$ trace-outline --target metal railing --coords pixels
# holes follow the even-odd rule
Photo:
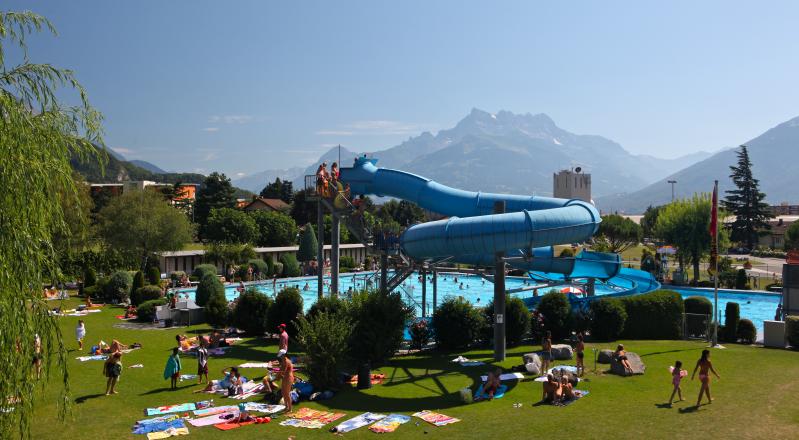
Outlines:
[[[710,341],[712,334],[712,324],[711,315],[690,313],[683,313],[683,321],[682,326],[684,339],[696,339]]]

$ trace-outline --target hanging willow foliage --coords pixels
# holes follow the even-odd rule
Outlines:
[[[66,368],[66,353],[56,319],[50,316],[42,294],[44,275],[59,274],[52,240],[55,232],[66,231],[59,198],[66,192],[77,200],[77,188],[71,174],[70,159],[74,154],[88,160],[96,156],[94,145],[101,145],[101,115],[90,106],[85,92],[71,71],[30,62],[25,36],[44,31],[56,33],[48,19],[30,12],[0,12],[0,141],[0,288],[0,438],[29,437],[33,407],[39,390],[47,383],[52,386],[51,377],[57,376],[62,389],[59,410],[63,417],[68,406],[68,374]],[[41,338],[42,378],[37,380],[33,365],[36,334]],[[64,105],[58,98],[64,88],[75,91],[77,105]],[[9,45],[21,63],[8,67]]]

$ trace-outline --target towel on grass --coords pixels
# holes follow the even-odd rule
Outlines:
[[[275,405],[253,402],[245,402],[245,411],[255,412],[259,412],[269,414],[273,414],[284,410],[287,408],[283,405]]]
[[[443,426],[448,424],[455,423],[460,421],[460,419],[455,418],[438,413],[426,410],[412,414],[413,416],[421,419],[436,426]]]
[[[82,362],[98,360],[107,360],[109,356],[105,355],[92,355],[90,356],[85,356],[77,357],[76,359]]]
[[[173,436],[186,435],[190,434],[188,428],[184,427],[182,428],[170,428],[164,431],[154,432],[148,433],[147,436],[148,440],[158,440],[168,438]]]
[[[184,420],[180,418],[175,418],[168,421],[163,421],[154,423],[138,424],[133,428],[133,434],[145,434],[162,431],[166,431],[170,429],[184,428],[185,426]]]
[[[575,396],[573,399],[565,400],[561,402],[562,406],[566,406],[571,404],[575,402],[581,398],[584,397],[589,394],[589,391],[582,390],[578,390],[574,389],[573,392]]]
[[[393,432],[402,424],[406,423],[410,421],[410,417],[405,415],[395,414],[391,414],[383,419],[378,421],[369,427],[368,429],[374,432],[379,433],[388,433]]]
[[[186,403],[172,405],[168,405],[152,408],[147,408],[144,413],[148,416],[161,415],[179,412],[183,412],[192,411],[197,409],[197,405],[192,402]]]
[[[213,425],[218,429],[225,431],[234,429],[245,426],[257,423],[253,420],[248,421],[238,422],[227,422]]]
[[[197,379],[198,377],[198,375],[194,374],[183,374],[178,378],[181,380],[190,380]]]
[[[270,362],[248,362],[239,365],[238,368],[270,368],[273,364]]]
[[[228,420],[239,416],[239,412],[237,408],[232,410],[231,410],[218,414],[209,415],[204,417],[192,419],[188,420],[188,423],[195,427],[199,427],[215,425],[228,422]]]
[[[524,375],[521,373],[515,372],[513,373],[509,373],[501,374],[499,378],[501,380],[499,381],[512,380],[520,380],[524,379]],[[487,381],[487,376],[485,375],[480,377],[483,382]]]
[[[489,395],[484,390],[484,386],[482,383],[478,388],[474,395],[474,399],[489,399]],[[498,387],[494,394],[493,398],[498,399],[503,397],[508,388],[507,385],[502,384]]]
[[[370,424],[382,419],[388,415],[376,413],[367,412],[345,421],[341,423],[334,428],[334,432],[345,433]]]
[[[227,405],[225,406],[213,407],[201,409],[194,410],[193,413],[196,416],[202,417],[212,415],[224,413],[232,411],[237,411],[238,406],[234,405]]]
[[[468,361],[464,362],[461,362],[460,365],[464,367],[480,366],[485,365],[485,362],[481,361]]]

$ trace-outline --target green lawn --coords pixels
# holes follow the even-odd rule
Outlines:
[[[698,382],[684,381],[686,400],[669,409],[662,406],[671,392],[668,368],[677,358],[691,367],[705,344],[698,342],[670,341],[625,341],[628,350],[639,353],[648,367],[646,375],[626,378],[603,374],[601,364],[597,372],[590,371],[580,388],[590,390],[590,395],[567,407],[533,406],[540,399],[541,385],[528,380],[514,384],[503,399],[466,405],[459,402],[458,389],[476,384],[486,367],[464,368],[448,362],[456,353],[490,362],[490,350],[398,357],[380,370],[389,378],[386,383],[363,392],[347,387],[329,401],[298,405],[347,412],[347,418],[369,411],[410,413],[429,408],[462,419],[460,423],[439,428],[414,419],[385,438],[440,438],[634,438],[641,434],[651,438],[684,438],[702,435],[714,438],[796,438],[799,426],[799,353],[736,345],[712,352],[714,363],[722,379],[713,383],[715,403],[690,410],[698,391]],[[161,379],[164,363],[177,332],[193,334],[206,330],[202,327],[166,330],[125,330],[114,327],[119,309],[108,308],[85,319],[89,344],[116,338],[126,343],[139,342],[145,347],[123,357],[125,368],[116,396],[105,397],[101,361],[81,363],[73,359],[81,353],[72,350],[68,364],[73,404],[66,422],[56,419],[55,393],[51,388],[39,399],[32,438],[92,439],[123,438],[147,438],[130,434],[134,421],[143,418],[143,408],[206,399],[209,395],[192,393],[197,384],[184,382],[178,391],[168,391],[168,381]],[[278,438],[329,438],[330,432],[278,426],[280,418],[268,424],[243,427],[226,433],[212,427],[190,428],[190,439],[222,438],[233,439]],[[210,359],[211,372],[246,361],[272,360],[277,347],[261,339],[247,339],[230,350],[228,357]],[[509,348],[507,360],[500,365],[506,369],[521,362],[521,355],[538,347]],[[74,347],[74,327],[78,318],[62,317],[62,327],[70,347]],[[345,434],[353,438],[376,438],[376,434],[364,428]],[[192,357],[184,357],[184,372],[194,373],[196,363]],[[589,347],[609,348],[614,344],[589,344]],[[215,397],[218,405],[236,401]],[[143,369],[126,368],[137,363],[145,364]],[[253,376],[255,370],[245,370],[245,375]],[[522,408],[514,408],[513,403],[523,403]]]

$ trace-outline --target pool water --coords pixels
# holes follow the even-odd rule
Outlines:
[[[778,305],[781,301],[781,295],[772,293],[723,290],[719,289],[718,300],[719,315],[721,319],[720,323],[723,324],[726,305],[729,302],[737,302],[740,307],[740,319],[750,319],[757,329],[759,334],[763,334],[763,321],[774,319],[776,310]],[[685,298],[692,296],[701,296],[709,299],[712,303],[714,299],[713,289],[673,288],[669,286],[665,286],[664,288],[678,292]]]

